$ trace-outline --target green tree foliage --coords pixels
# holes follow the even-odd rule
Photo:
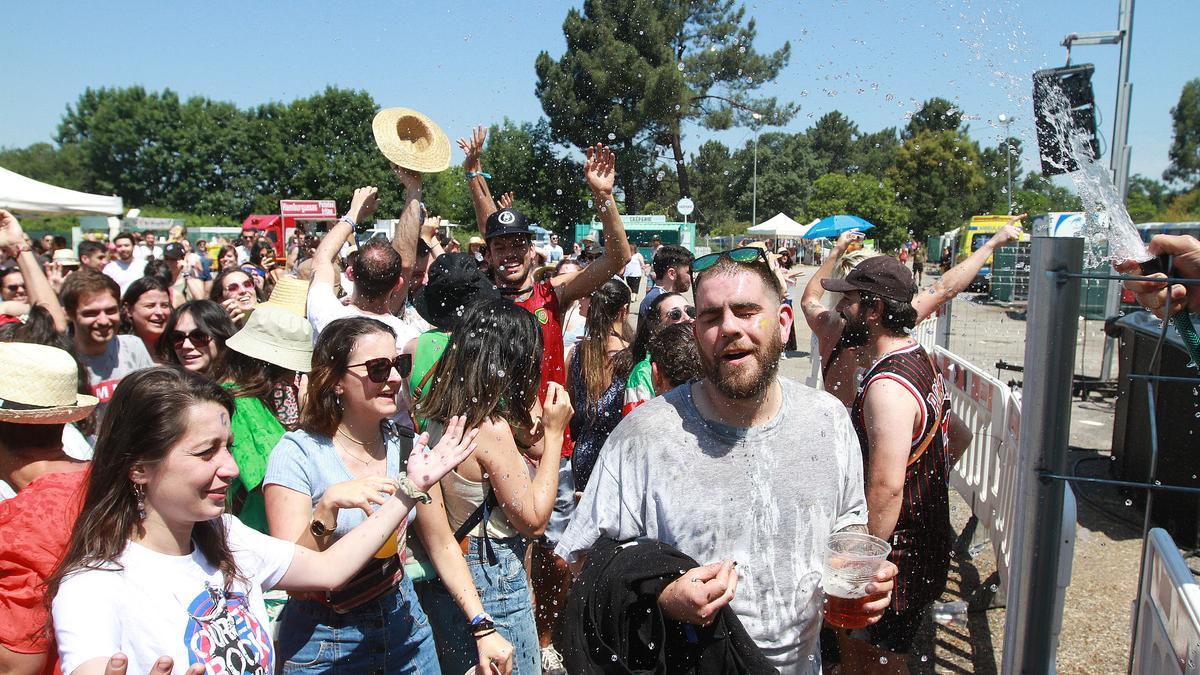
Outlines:
[[[691,158],[690,172],[693,177],[694,199],[696,206],[694,217],[702,234],[708,234],[714,230],[731,226],[736,221],[732,185],[738,177],[737,165],[733,162],[729,149],[719,141],[711,140],[701,145],[697,154]]]
[[[1200,220],[1200,187],[1173,197],[1165,212],[1161,215],[1161,220],[1170,222]]]
[[[1131,217],[1135,223],[1151,222],[1159,220],[1161,215],[1167,208],[1171,195],[1166,185],[1160,182],[1142,175],[1136,174],[1130,178],[1126,200],[1126,207]]]
[[[822,173],[822,164],[806,134],[775,133],[761,134],[758,141],[757,202],[757,214],[759,223],[780,212],[800,221],[806,217],[808,193],[813,183]],[[752,220],[754,191],[753,167],[754,145],[752,140],[734,154],[733,163],[741,169],[732,184],[733,194],[737,196],[736,207],[737,220],[748,223]]]
[[[888,180],[861,173],[851,174],[829,173],[819,178],[813,185],[808,204],[810,215],[815,218],[841,214],[850,214],[862,217],[877,227],[868,234],[876,238],[882,250],[895,250],[911,238],[908,228],[910,217],[909,211],[897,202],[894,188]]]
[[[0,149],[0,166],[31,179],[70,189],[81,190],[86,188],[87,176],[81,164],[77,146],[57,147],[51,143],[34,143],[24,148]]]
[[[903,133],[903,139],[911,139],[925,131],[937,132],[944,131],[960,132],[962,114],[958,107],[946,99],[939,97],[934,97],[923,103],[920,109],[913,113]]]
[[[911,229],[920,241],[929,235],[942,233],[959,226],[974,213],[978,193],[985,185],[978,154],[973,143],[963,135],[952,130],[922,130],[904,142],[897,152],[894,164],[888,171],[888,177],[899,193],[899,203],[911,210]]]
[[[857,125],[837,110],[824,114],[811,128],[806,131],[811,149],[823,167],[822,173],[846,173],[852,165],[856,148]]]
[[[1011,166],[1012,176],[1011,180],[1014,192],[1014,207],[1016,189],[1020,186],[1022,178],[1020,159],[1022,152],[1022,144],[1019,138],[1009,138],[992,148],[985,148],[980,152],[980,156],[985,184],[978,194],[976,210],[980,213],[1004,214],[1008,213],[1008,171]]]
[[[1021,189],[1015,191],[1014,200],[1014,212],[1021,213],[1070,212],[1083,210],[1082,200],[1067,188],[1054,184],[1050,179],[1037,172],[1026,175],[1021,185]]]
[[[1183,88],[1177,105],[1171,109],[1174,137],[1168,153],[1170,163],[1162,177],[1168,181],[1176,181],[1190,187],[1200,187],[1200,77],[1186,83]]]
[[[897,129],[893,127],[881,130],[877,132],[859,135],[853,144],[850,170],[862,172],[874,176],[883,176],[894,161],[896,152],[900,145]]]
[[[515,206],[543,227],[554,230],[569,239],[573,238],[574,224],[588,220],[586,188],[580,163],[557,151],[552,141],[549,123],[543,117],[535,124],[527,123],[517,124],[507,119],[490,128],[484,154],[485,167],[492,176],[491,187],[496,196],[503,192],[514,191]]]

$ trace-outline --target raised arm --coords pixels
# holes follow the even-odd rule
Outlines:
[[[841,319],[833,309],[825,307],[821,301],[824,293],[821,281],[830,277],[834,268],[849,245],[860,234],[855,229],[839,235],[833,249],[807,283],[801,297],[801,307],[807,324],[812,331],[817,334],[819,340],[825,340],[841,332]]]
[[[969,286],[995,250],[1020,239],[1022,231],[1018,224],[1027,214],[1023,213],[1012,217],[1004,227],[961,263],[950,269],[924,293],[920,293],[914,298],[912,303],[917,312],[917,322],[919,323],[934,313],[941,305],[950,300]]]
[[[486,179],[482,174],[481,156],[487,133],[487,127],[479,125],[472,130],[470,139],[460,138],[456,142],[466,155],[463,166],[467,178],[470,195],[475,211],[477,222],[477,226],[481,236],[486,236],[486,222],[488,217],[498,209],[491,195]]]
[[[337,271],[334,262],[344,242],[354,234],[354,226],[350,223],[357,224],[362,220],[371,216],[379,206],[378,188],[371,186],[355,189],[349,209],[344,218],[338,221],[326,234],[322,239],[313,256],[312,263],[312,280],[332,285],[336,282]]]
[[[435,216],[427,216],[424,223],[421,226],[421,238],[430,249],[430,261],[435,260],[445,252],[436,234],[442,223],[442,218]]]
[[[394,248],[401,257],[402,279],[410,279],[415,265],[417,242],[421,235],[422,213],[421,199],[422,183],[422,175],[393,164],[392,168],[404,187],[405,191],[405,207],[394,228],[392,242]]]
[[[552,282],[559,296],[561,307],[567,307],[572,302],[590,294],[615,275],[619,274],[630,259],[631,254],[626,233],[613,194],[615,182],[615,156],[610,147],[597,144],[587,149],[587,159],[584,166],[585,177],[592,192],[592,200],[603,225],[604,253],[580,272],[555,277]]]
[[[67,331],[67,316],[37,258],[25,242],[25,236],[17,218],[6,210],[0,208],[0,248],[7,249],[16,260],[23,277],[30,305],[39,305],[45,308],[53,318],[56,330],[61,333]]]

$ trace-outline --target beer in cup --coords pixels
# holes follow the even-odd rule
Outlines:
[[[839,532],[829,535],[823,557],[822,584],[824,593],[825,621],[834,627],[850,629],[861,628],[867,626],[867,617],[862,608],[868,600],[866,588],[890,553],[891,547],[888,542],[868,534],[855,532]]]

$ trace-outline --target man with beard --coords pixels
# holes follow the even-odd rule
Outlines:
[[[653,301],[663,292],[686,293],[691,289],[691,281],[688,270],[693,260],[693,254],[681,245],[660,245],[652,260],[653,284],[647,291],[639,307],[639,319],[644,318]]]
[[[762,249],[741,248],[701,257],[692,264],[697,314],[694,325],[703,378],[645,403],[626,416],[609,437],[573,519],[555,552],[574,562],[602,536],[621,541],[642,538],[656,539],[705,564],[686,571],[663,590],[658,599],[665,616],[692,625],[708,625],[718,610],[729,604],[763,654],[783,673],[820,672],[819,632],[822,623],[821,556],[829,534],[843,530],[865,531],[868,520],[862,480],[862,461],[851,421],[844,407],[831,395],[777,376],[782,347],[794,317]],[[863,606],[869,621],[877,620],[889,602],[895,567],[886,563],[866,590],[872,599]]]
[[[108,262],[103,268],[103,273],[113,279],[118,285],[121,296],[131,283],[144,275],[146,260],[135,256],[134,235],[122,231],[113,238],[116,257]]]
[[[917,288],[907,267],[891,256],[876,256],[863,261],[843,279],[826,279],[821,283],[824,289],[844,294],[836,309],[844,323],[842,343],[858,350],[871,361],[850,411],[865,466],[869,534],[891,541],[890,560],[899,568],[894,599],[879,623],[866,629],[861,637],[885,652],[880,654],[857,642],[847,642],[846,668],[852,673],[888,654],[895,665],[904,663],[899,654],[909,653],[917,630],[932,603],[940,597],[946,582],[953,539],[949,516],[948,482],[951,469],[969,438],[969,431],[951,413],[947,386],[924,349],[908,334],[918,317],[912,301]],[[850,663],[850,658],[865,655],[864,663]]]
[[[512,208],[498,209],[490,193],[480,159],[487,129],[477,126],[469,139],[459,139],[458,144],[466,154],[464,165],[480,231],[486,241],[485,262],[492,280],[505,296],[534,314],[541,328],[543,339],[542,373],[538,399],[543,399],[550,382],[566,385],[562,323],[566,309],[578,300],[588,296],[624,268],[631,256],[626,233],[613,194],[615,183],[615,157],[611,149],[601,144],[586,148],[585,178],[592,193],[592,202],[603,225],[605,248],[600,256],[578,272],[560,274],[535,282],[536,257],[528,221],[524,214]],[[556,618],[564,601],[570,574],[564,562],[554,558],[549,547],[557,540],[575,497],[569,482],[560,480],[559,497],[555,505],[555,514],[541,544],[532,548],[532,578],[537,605],[535,609],[544,671],[552,673],[562,672],[560,658],[551,641]],[[560,476],[570,475],[569,457],[573,446],[569,433],[564,440]]]
[[[824,388],[848,406],[853,402],[857,381],[856,374],[860,367],[859,361],[854,351],[855,341],[859,344],[865,338],[860,326],[856,335],[845,335],[843,317],[822,302],[822,282],[831,277],[839,266],[843,266],[842,277],[851,270],[843,268],[852,258],[844,257],[851,244],[861,240],[862,233],[851,230],[839,236],[833,250],[807,283],[801,298],[801,307],[805,320],[817,340]],[[996,249],[1019,240],[1022,232],[1018,224],[1027,214],[1019,214],[1011,218],[1009,222],[985,242],[963,262],[949,270],[924,292],[916,293],[911,302],[916,312],[915,324],[919,324],[968,287]],[[859,251],[852,254],[866,258],[870,253]],[[837,305],[836,297],[831,304]]]

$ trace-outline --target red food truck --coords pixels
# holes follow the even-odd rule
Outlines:
[[[280,200],[280,214],[252,214],[244,220],[242,226],[243,230],[251,229],[260,231],[260,238],[270,241],[274,247],[278,258],[282,259],[286,257],[285,245],[297,228],[303,228],[305,232],[311,233],[316,231],[316,223],[326,221],[334,221],[338,219],[336,202],[332,200]]]

